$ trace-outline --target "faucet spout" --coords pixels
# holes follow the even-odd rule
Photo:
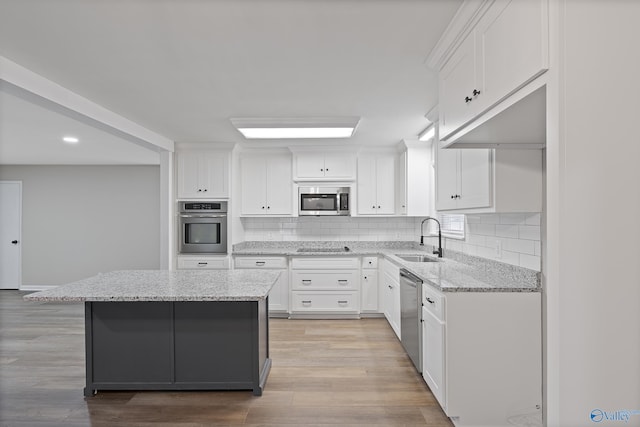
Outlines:
[[[421,223],[421,228],[420,245],[424,247],[424,234],[423,227],[425,222],[429,220],[432,220],[436,222],[438,226],[438,249],[433,251],[433,254],[437,254],[439,258],[443,256],[442,244],[442,240],[441,227],[440,223],[436,218],[430,217],[426,217]]]

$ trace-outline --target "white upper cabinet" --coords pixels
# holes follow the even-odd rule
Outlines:
[[[194,199],[225,198],[229,198],[229,174],[230,152],[226,150],[218,150],[186,149],[177,152],[177,197],[183,199]]]
[[[401,152],[397,155],[396,162],[396,215],[421,216],[426,216],[430,215],[430,207],[432,194],[433,168],[431,150],[431,143],[418,141],[407,140],[403,140],[400,146]]]
[[[240,160],[241,176],[241,215],[292,215],[292,176],[291,155],[287,153],[279,154],[252,153],[250,154],[243,154]]]
[[[476,13],[468,12],[477,6],[478,2],[466,2],[461,9],[460,17],[467,13],[471,18],[466,22],[454,19],[455,25],[450,26],[441,40],[428,59],[428,64],[439,71],[439,91],[440,135],[442,140],[455,139],[460,130],[548,69],[548,0],[497,0],[482,2]],[[462,41],[456,46],[457,35],[463,35]]]
[[[542,208],[542,154],[541,150],[477,149],[463,149],[439,148],[437,152],[436,167],[436,210],[441,211],[456,210],[461,213],[504,212],[540,212]]]
[[[309,180],[354,180],[356,176],[356,158],[355,153],[349,152],[300,151],[302,152],[294,152],[294,180],[300,181]]]
[[[359,215],[394,215],[395,193],[394,194],[395,177],[395,155],[391,153],[389,154],[363,155],[359,156],[357,164],[358,170],[357,174],[358,210]]]

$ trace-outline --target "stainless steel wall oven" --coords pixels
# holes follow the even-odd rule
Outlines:
[[[188,202],[179,202],[179,252],[182,254],[214,254],[227,253],[227,201],[213,202]]]

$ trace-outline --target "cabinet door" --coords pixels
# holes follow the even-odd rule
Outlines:
[[[325,153],[324,170],[324,176],[328,178],[343,179],[354,179],[356,174],[356,165],[355,156],[349,153]]]
[[[276,215],[292,215],[292,170],[291,157],[287,155],[268,158],[267,162],[266,175],[266,190],[267,214]]]
[[[395,196],[395,156],[391,155],[387,155],[385,156],[378,156],[376,159],[376,213],[390,215],[394,214]]]
[[[457,207],[458,183],[458,175],[459,177],[458,166],[460,153],[460,149],[448,149],[438,148],[436,162],[436,210],[443,210],[454,209]]]
[[[407,215],[407,183],[408,179],[407,172],[407,152],[405,151],[397,156],[396,178],[395,185],[395,194],[396,206],[395,210],[398,215]]]
[[[459,47],[440,72],[439,85],[440,137],[444,139],[474,117],[476,112],[473,94],[474,89],[481,90],[477,85],[476,79],[475,50],[475,40],[474,33],[471,33]],[[464,101],[468,96],[472,101]]]
[[[376,171],[376,160],[375,156],[362,156],[358,158],[357,186],[358,192],[357,198],[358,202],[357,214],[365,215],[369,215],[377,213],[376,194],[376,186],[377,182]]]
[[[377,270],[371,269],[362,269],[362,295],[361,308],[363,311],[378,312],[378,274]]]
[[[458,203],[458,208],[478,208],[491,206],[492,198],[492,194],[491,190],[492,186],[491,171],[492,171],[491,150],[487,149],[460,149],[460,189]]]
[[[296,167],[296,178],[324,178],[325,174],[324,155],[321,153],[307,153],[303,154],[300,154],[295,157]]]
[[[241,211],[243,215],[257,215],[266,213],[266,188],[267,164],[265,158],[253,157],[243,157],[240,162],[241,172],[241,186],[242,190],[241,199]]]
[[[445,383],[444,373],[445,374],[444,364],[446,359],[444,354],[445,348],[445,323],[436,318],[434,315],[425,309],[422,309],[422,313],[423,321],[422,325],[423,331],[423,377],[434,395],[442,407],[446,409],[445,395],[444,391]]]
[[[486,110],[543,72],[548,68],[548,36],[547,0],[530,0],[526,1],[496,0],[476,28],[476,45],[478,54],[477,73],[483,77],[483,91],[478,97],[477,110]]]
[[[269,295],[269,310],[272,311],[287,312],[289,309],[289,297],[288,275],[286,271],[280,275],[278,281],[274,285]]]
[[[217,197],[226,198],[229,194],[228,176],[229,158],[228,153],[216,152],[205,152],[200,154],[199,171],[199,184],[203,189],[202,193],[204,197],[208,198]]]
[[[179,152],[177,155],[177,198],[193,198],[204,197],[202,194],[201,188],[199,188],[199,154],[195,152]]]

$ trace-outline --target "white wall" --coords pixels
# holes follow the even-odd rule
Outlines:
[[[631,414],[628,422],[591,419],[592,411],[599,409],[616,415],[625,410],[640,411],[640,240],[640,144],[638,140],[638,118],[640,114],[640,58],[636,44],[640,37],[640,2],[623,0],[607,1],[562,0],[552,3],[552,46],[556,51],[557,68],[549,92],[551,117],[547,144],[547,242],[545,266],[547,329],[547,426],[568,427],[594,425],[640,426],[640,414]]]
[[[23,182],[22,262],[23,274],[23,287],[32,287],[61,284],[115,269],[158,269],[160,264],[159,234],[160,208],[160,171],[158,166],[10,166],[2,165],[0,169],[0,180],[17,180]]]

